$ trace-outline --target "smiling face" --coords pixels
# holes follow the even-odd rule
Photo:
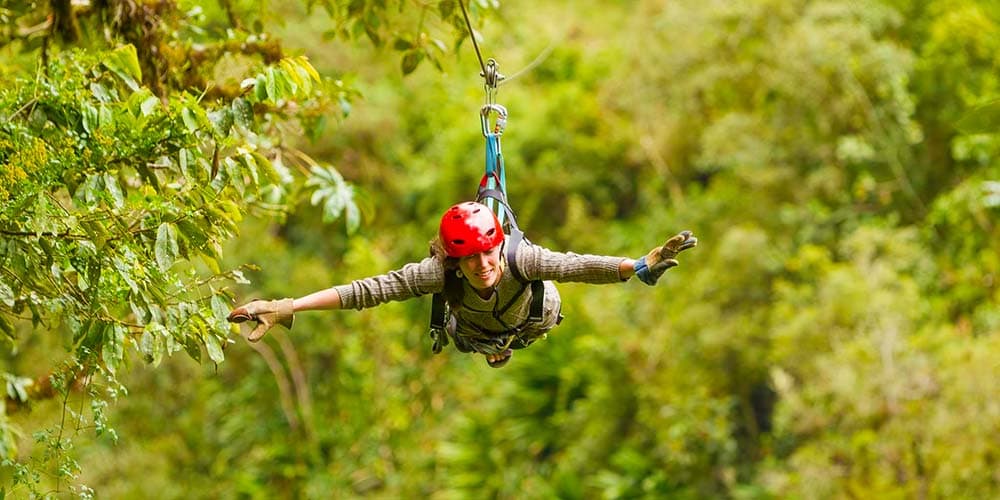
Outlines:
[[[459,258],[459,265],[460,269],[472,287],[478,290],[483,290],[490,289],[497,284],[502,274],[501,261],[501,245],[498,245],[488,250]]]

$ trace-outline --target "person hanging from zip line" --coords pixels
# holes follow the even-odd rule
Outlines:
[[[604,284],[628,281],[634,275],[646,285],[653,286],[667,269],[678,265],[677,254],[698,244],[691,231],[682,231],[638,259],[556,252],[523,240],[506,235],[496,214],[484,204],[469,201],[452,206],[442,215],[438,237],[432,241],[431,256],[382,275],[360,279],[301,297],[267,301],[257,300],[235,308],[227,318],[231,322],[257,321],[257,325],[248,336],[248,341],[257,342],[277,323],[291,329],[295,313],[312,310],[365,309],[391,301],[401,301],[428,294],[443,296],[448,312],[445,320],[442,307],[435,306],[443,321],[431,331],[435,354],[451,339],[459,351],[483,353],[490,367],[500,368],[510,360],[514,349],[526,348],[561,322],[561,300],[553,282],[574,282]]]

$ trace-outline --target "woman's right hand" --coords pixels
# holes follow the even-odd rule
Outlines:
[[[256,300],[236,308],[227,317],[228,322],[239,323],[251,320],[256,321],[257,325],[250,333],[247,338],[252,342],[258,342],[276,323],[291,329],[294,318],[294,300],[290,298],[268,301]]]

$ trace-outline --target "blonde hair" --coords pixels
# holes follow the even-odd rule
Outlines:
[[[464,294],[464,287],[461,279],[457,274],[460,270],[458,258],[448,256],[443,243],[439,236],[430,242],[430,254],[441,262],[444,272],[444,280],[443,293],[446,301],[450,309],[454,311],[461,308]]]

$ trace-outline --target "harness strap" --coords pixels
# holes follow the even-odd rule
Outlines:
[[[545,293],[543,281],[539,280],[531,281],[532,300],[529,311],[527,322],[532,323],[537,323],[543,321],[544,297]]]
[[[510,207],[502,190],[486,187],[485,180],[490,174],[487,174],[477,191],[476,201],[485,204],[489,200],[494,200],[498,202],[500,206],[497,211],[501,215],[506,215],[511,228],[518,228],[516,218],[511,207]],[[502,224],[504,219],[500,218]]]
[[[445,323],[447,316],[447,304],[443,293],[433,293],[430,323],[430,335],[433,341],[432,350],[434,354],[440,353],[444,346],[448,345],[448,337],[445,331]]]
[[[515,227],[512,227],[508,242],[506,254],[507,267],[511,271],[513,276],[519,281],[523,283],[529,282],[519,270],[516,258],[517,250],[521,243],[526,240],[522,231]]]

